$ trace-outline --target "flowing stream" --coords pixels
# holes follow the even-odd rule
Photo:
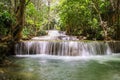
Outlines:
[[[4,66],[0,67],[0,80],[120,80],[120,53],[119,49],[120,50],[119,46],[120,42],[114,43],[116,42],[107,42],[87,41],[79,41],[76,37],[72,36],[66,36],[64,32],[60,32],[55,30],[53,31],[48,31],[48,35],[40,37],[36,37],[29,41],[24,41],[17,44],[16,43],[15,50],[16,55],[13,56],[9,58],[14,63],[10,66]]]

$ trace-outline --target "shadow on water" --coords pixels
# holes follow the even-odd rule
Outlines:
[[[82,58],[71,58],[73,59],[67,58],[61,58],[57,57],[55,58],[37,57],[11,57],[11,58],[14,63],[12,65],[8,66],[0,67],[0,80],[120,80],[120,60],[118,56],[118,55],[114,56],[104,56],[100,57]]]

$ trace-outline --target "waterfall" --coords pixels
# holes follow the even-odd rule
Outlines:
[[[65,34],[66,33],[61,31],[55,30],[49,30],[47,31],[48,35],[44,36],[37,37],[31,38],[33,39],[29,41],[25,41],[17,43],[15,47],[15,51],[16,55],[27,55],[44,54],[50,55],[65,56],[83,56],[100,55],[107,55],[112,53],[108,42],[104,42],[90,41],[89,42],[79,41],[76,36],[69,36]]]
[[[51,55],[64,56],[84,56],[99,55],[106,55],[111,54],[111,50],[107,42],[99,42],[95,41],[89,42],[71,41],[25,41],[23,42],[17,43],[15,47],[16,49],[15,48],[15,53],[18,55],[28,55],[43,54]]]

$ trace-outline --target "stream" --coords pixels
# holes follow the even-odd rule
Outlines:
[[[82,57],[71,57],[67,56],[65,57],[61,56],[57,57],[59,56],[41,55],[25,55],[21,56],[21,55],[10,57],[14,63],[12,64],[14,65],[4,67],[0,67],[0,80],[120,80],[120,54],[113,54],[115,55],[104,56],[100,56]]]
[[[31,40],[27,41],[23,41],[16,44],[15,49],[15,55],[14,55],[8,58],[12,61],[12,64],[8,66],[6,66],[0,67],[0,80],[120,80],[120,50],[119,45],[120,47],[120,42],[114,42],[94,41],[79,41],[77,38],[77,37],[65,35],[65,33],[64,32],[60,32],[56,30],[50,30],[49,32],[48,30],[48,35],[44,36],[36,37]]]

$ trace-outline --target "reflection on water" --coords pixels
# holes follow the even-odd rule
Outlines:
[[[120,55],[116,55],[112,56],[100,56],[85,58],[76,57],[72,58],[68,57],[64,58],[56,57],[52,57],[52,58],[47,56],[45,57],[31,57],[12,57],[12,59],[14,63],[13,65],[4,67],[0,67],[0,80],[120,80],[120,57],[117,57]]]

